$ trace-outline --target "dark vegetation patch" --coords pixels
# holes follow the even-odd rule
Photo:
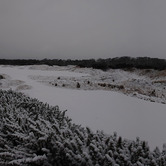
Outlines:
[[[78,67],[91,67],[97,69],[107,70],[111,68],[114,69],[119,69],[132,70],[132,68],[145,69],[151,69],[162,70],[166,69],[166,60],[164,59],[153,58],[145,57],[131,58],[133,57],[118,57],[116,58],[100,59],[94,60],[96,59],[75,60],[67,59],[69,60],[55,59],[45,59],[41,60],[31,59],[26,60],[24,59],[17,59],[13,60],[7,59],[0,59],[0,64],[3,65],[39,65],[44,64],[52,66],[52,65],[65,66],[70,65],[74,65]]]
[[[0,75],[0,79],[4,79],[6,78],[2,75]]]

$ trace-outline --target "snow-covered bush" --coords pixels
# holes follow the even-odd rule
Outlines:
[[[17,93],[10,90],[6,91],[0,90],[0,165],[5,166],[44,166],[145,166],[166,166],[166,151],[165,144],[162,152],[157,148],[152,152],[150,151],[147,143],[139,140],[139,137],[134,141],[125,140],[120,137],[119,138],[115,132],[113,135],[109,136],[100,131],[94,132],[88,128],[84,128],[71,122],[71,119],[65,115],[65,111],[60,111],[58,106],[53,107],[48,105],[47,103],[43,103],[35,99],[30,98],[21,93]]]

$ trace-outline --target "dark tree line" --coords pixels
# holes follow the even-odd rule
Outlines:
[[[118,58],[99,59],[95,60],[95,59],[73,60],[69,59],[68,60],[56,59],[45,59],[41,60],[33,59],[13,59],[15,60],[7,59],[0,59],[0,64],[3,65],[39,65],[44,64],[52,66],[53,65],[64,66],[71,65],[75,65],[81,67],[93,67],[91,68],[106,70],[111,68],[114,69],[134,68],[143,69],[152,69],[161,70],[166,69],[166,60],[164,59],[153,58],[147,57],[140,57],[136,58],[128,57],[116,57]]]

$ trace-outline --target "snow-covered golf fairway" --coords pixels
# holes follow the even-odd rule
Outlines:
[[[70,72],[68,71],[53,71],[39,70],[29,69],[28,65],[27,67],[0,66],[0,74],[6,74],[10,76],[12,80],[19,80],[24,81],[23,85],[24,84],[31,86],[33,88],[26,90],[21,91],[32,97],[38,98],[41,102],[42,101],[46,102],[52,105],[58,105],[61,110],[68,110],[66,114],[71,117],[74,123],[79,124],[83,126],[88,126],[95,131],[96,130],[103,130],[106,134],[111,134],[115,131],[124,138],[130,139],[134,139],[138,136],[143,140],[147,141],[152,149],[156,146],[161,148],[164,142],[166,144],[166,105],[157,103],[154,103],[127,96],[120,93],[110,91],[96,90],[91,91],[87,90],[76,90],[72,89],[58,88],[46,85],[31,79],[29,76],[64,76],[81,77],[86,75],[86,74]],[[17,85],[13,86],[8,85],[5,89],[11,88],[15,90]],[[10,81],[5,83],[7,84],[11,81]]]

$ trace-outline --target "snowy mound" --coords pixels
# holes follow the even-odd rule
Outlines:
[[[88,128],[84,128],[71,122],[71,119],[65,116],[65,111],[59,111],[58,106],[52,107],[45,103],[39,102],[38,100],[27,97],[21,93],[17,93],[12,91],[4,91],[0,90],[0,119],[1,117],[0,126],[0,165],[7,165],[28,166],[30,165],[51,166],[55,165],[60,166],[84,166],[82,165],[91,166],[108,166],[113,165],[120,166],[125,165],[132,166],[155,165],[153,166],[162,165],[166,165],[166,149],[165,147],[161,153],[157,147],[153,152],[150,152],[149,148],[146,142],[138,140],[132,141],[124,140],[115,134],[112,136],[108,136],[101,132],[94,133]]]

